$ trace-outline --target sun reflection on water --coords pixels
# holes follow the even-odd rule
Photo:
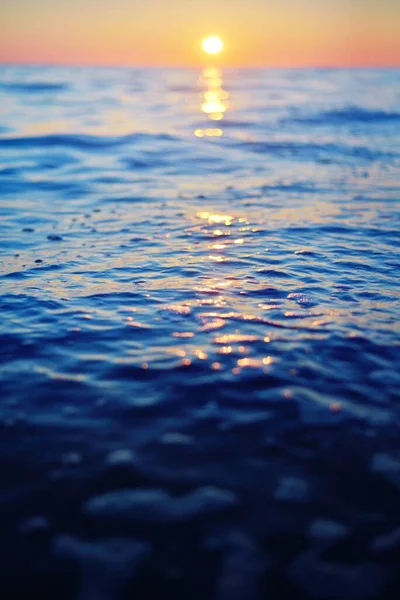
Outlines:
[[[228,92],[223,88],[222,72],[217,68],[213,67],[209,67],[204,69],[199,81],[201,87],[205,90],[203,93],[203,100],[201,106],[201,110],[207,117],[210,121],[222,121],[226,112],[229,108],[228,100],[229,96]],[[216,127],[197,128],[194,132],[195,137],[220,137],[224,134],[220,126]]]

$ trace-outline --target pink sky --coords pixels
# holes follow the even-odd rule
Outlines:
[[[200,65],[205,63],[200,41],[208,34],[218,35],[225,41],[225,49],[219,60],[222,65],[245,66],[400,66],[400,2],[396,0],[172,0],[148,0],[144,3],[133,0],[2,0],[0,7],[0,61],[30,63],[146,65],[168,66],[183,65]]]

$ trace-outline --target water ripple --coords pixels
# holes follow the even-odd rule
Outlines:
[[[2,536],[7,545],[0,591],[3,597],[81,598],[89,588],[93,598],[124,585],[128,597],[170,597],[220,598],[240,597],[223,591],[240,575],[245,599],[315,597],[309,582],[317,581],[327,598],[335,581],[335,598],[395,598],[399,491],[399,247],[398,178],[400,142],[395,126],[400,115],[397,72],[324,70],[228,71],[218,74],[218,107],[204,95],[215,71],[47,68],[4,67],[1,88],[6,99],[0,129],[1,220],[0,225],[0,388]]]

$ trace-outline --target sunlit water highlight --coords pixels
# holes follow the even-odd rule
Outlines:
[[[1,307],[1,408],[2,536],[8,547],[1,592],[6,599],[38,594],[43,598],[85,598],[155,597],[236,599],[269,598],[397,598],[396,562],[399,550],[399,339],[398,335],[400,107],[399,73],[393,70],[206,71],[2,67],[0,71]]]

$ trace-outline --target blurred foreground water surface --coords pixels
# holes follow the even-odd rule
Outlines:
[[[396,70],[174,70],[0,67],[0,235],[1,257],[0,300],[0,427],[2,570],[0,593],[5,600],[21,598],[100,600],[131,598],[246,600],[399,598],[397,567],[400,558],[399,329],[399,250],[400,78]]]

